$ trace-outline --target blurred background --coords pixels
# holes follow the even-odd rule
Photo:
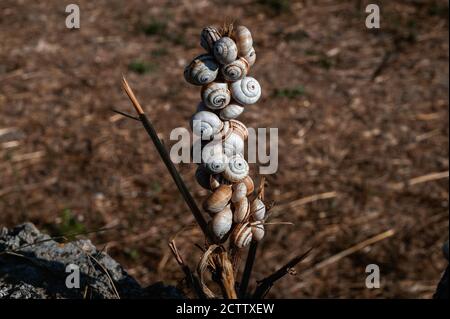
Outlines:
[[[167,147],[175,143],[168,138],[174,127],[187,126],[199,100],[199,89],[186,83],[182,77],[184,66],[203,51],[199,45],[199,33],[203,27],[232,21],[247,26],[253,33],[257,59],[250,73],[262,84],[263,96],[257,104],[247,107],[240,120],[254,128],[279,127],[279,168],[276,174],[267,176],[266,200],[275,203],[270,221],[289,221],[296,225],[270,225],[258,252],[253,279],[262,279],[293,257],[313,247],[311,254],[296,269],[297,275],[282,279],[270,293],[271,298],[431,298],[446,262],[441,253],[442,243],[448,239],[448,99],[449,77],[448,0],[375,1],[298,1],[276,0],[214,1],[77,0],[81,13],[81,29],[71,31],[65,27],[65,1],[1,0],[0,5],[0,226],[10,227],[29,220],[52,236],[92,231],[87,237],[119,261],[143,286],[160,280],[175,285],[184,277],[166,245],[175,234],[180,252],[190,265],[196,265],[201,253],[194,245],[204,243],[198,228],[192,226],[194,220],[141,125],[112,112],[112,108],[132,113],[131,105],[121,88],[121,77],[124,73]],[[207,194],[194,180],[195,164],[181,164],[178,168],[198,202]],[[381,11],[381,29],[365,28],[366,4],[377,3]],[[368,264],[378,264],[381,272],[381,289],[367,289],[365,268]]]

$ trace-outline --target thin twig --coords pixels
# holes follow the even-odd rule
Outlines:
[[[280,268],[272,274],[262,280],[258,281],[258,285],[253,295],[253,298],[258,299],[264,298],[270,290],[274,283],[283,277],[290,272],[290,270],[307,257],[312,250],[311,248],[302,254],[297,256],[292,259],[286,264]]]
[[[124,76],[123,79],[123,87],[139,116],[139,118],[155,146],[160,156],[178,188],[181,194],[185,200],[198,224],[206,237],[212,241],[212,237],[209,233],[206,221],[181,177],[170,158],[168,153],[158,136],[153,126],[148,118],[145,114],[143,109],[133,92]]]
[[[256,253],[258,245],[258,242],[254,241],[252,241],[250,245],[248,253],[242,278],[240,285],[239,294],[241,298],[245,298],[247,291],[248,286],[252,271],[253,266],[255,261]]]
[[[140,119],[139,118],[124,112],[114,109],[112,109],[112,111],[125,117],[138,121],[140,121]]]
[[[418,185],[419,184],[433,181],[441,179],[449,178],[449,171],[445,171],[441,172],[435,172],[413,178],[405,182],[395,183],[391,184],[390,187],[395,190],[401,190],[410,186]]]

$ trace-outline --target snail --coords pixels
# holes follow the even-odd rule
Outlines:
[[[230,127],[234,130],[239,132],[240,134],[244,139],[245,140],[247,140],[248,136],[248,130],[246,126],[241,122],[237,120],[233,119],[229,121],[230,123]]]
[[[244,179],[248,175],[249,171],[249,167],[247,162],[243,157],[238,155],[233,155],[235,156],[230,157],[224,171],[224,177],[228,180],[232,182],[238,182]]]
[[[233,202],[231,203],[236,203],[240,201],[247,196],[247,187],[245,183],[243,182],[241,182],[234,185],[233,184],[232,191],[233,191],[231,201]]]
[[[248,176],[242,180],[242,184],[243,182],[246,186],[247,190],[247,196],[251,195],[253,193],[254,189],[254,183],[251,177],[249,176]]]
[[[239,133],[235,131],[231,131],[231,133],[227,135],[224,139],[223,144],[223,149],[224,153],[228,156],[234,156],[232,155],[242,154],[244,150],[244,139]]]
[[[214,215],[211,223],[211,227],[214,234],[217,238],[222,239],[230,230],[232,226],[233,218],[233,214],[229,205],[228,205],[221,211],[215,215]]]
[[[206,106],[213,110],[223,109],[225,106],[229,104],[231,96],[230,97],[230,92],[226,83],[214,82],[202,87],[201,94],[202,100]]]
[[[216,78],[218,74],[219,70],[219,66],[212,56],[206,54],[198,56],[185,68],[184,72],[184,76],[187,82],[196,85],[204,85],[213,82]]]
[[[219,40],[221,36],[219,32],[215,27],[210,26],[205,28],[204,28],[201,33],[200,40],[200,44],[206,51],[211,52],[213,51],[214,46],[215,42]]]
[[[251,48],[249,52],[244,56],[243,57],[248,63],[250,67],[253,66],[256,60],[256,53],[254,49],[255,48]]]
[[[225,154],[221,153],[216,153],[211,156],[209,156],[205,163],[205,168],[206,166],[207,170],[213,174],[218,174],[224,172],[227,164],[227,157]]]
[[[236,44],[231,38],[227,37],[223,37],[221,38],[215,42],[213,53],[214,51],[214,56],[219,63],[223,64],[227,64],[232,62],[237,59],[237,54],[238,50]]]
[[[244,105],[253,104],[257,102],[260,97],[261,93],[261,89],[260,85],[257,80],[252,77],[244,77],[244,78],[235,82],[231,83],[231,93],[234,99],[239,103]]]
[[[212,137],[216,134],[220,132],[223,127],[223,123],[217,115],[211,112],[207,111],[202,111],[195,113],[191,119],[191,126],[193,133],[199,136],[203,139],[208,139]]]
[[[252,223],[251,227],[252,239],[257,242],[262,240],[265,234],[265,231],[264,226],[262,222],[254,222],[256,223]]]
[[[219,116],[222,120],[229,120],[237,118],[244,110],[244,107],[241,106],[237,104],[230,104],[228,105],[220,111]]]
[[[245,77],[247,73],[249,68],[249,64],[248,61],[243,58],[240,58],[228,64],[224,65],[221,69],[222,74],[225,80],[231,82],[233,82],[241,79]]]
[[[238,224],[232,235],[232,241],[235,246],[239,248],[243,248],[249,245],[252,239],[252,232],[248,222],[247,222],[243,224]]]
[[[250,51],[253,47],[253,43],[252,36],[249,30],[244,26],[239,26],[235,29],[234,34],[234,38],[236,42],[237,47],[239,56],[246,56]]]
[[[254,199],[250,206],[250,212],[253,219],[257,221],[261,221],[264,220],[265,216],[266,209],[264,204],[261,199],[257,198],[255,199]]]
[[[245,197],[239,201],[233,204],[235,209],[234,212],[233,219],[235,223],[241,223],[247,219],[249,215],[249,203],[248,199]]]
[[[218,213],[223,210],[230,200],[232,195],[231,185],[221,185],[210,194],[203,204],[203,208],[209,213]]]

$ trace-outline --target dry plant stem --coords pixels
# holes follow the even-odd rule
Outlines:
[[[216,255],[216,259],[218,260],[220,276],[221,286],[223,291],[223,295],[230,299],[237,299],[237,294],[235,288],[235,281],[234,272],[232,264],[229,259],[228,255],[226,251],[222,251],[220,254]]]
[[[180,192],[185,200],[198,224],[207,238],[212,240],[207,227],[207,223],[198,207],[170,158],[168,153],[158,136],[152,124],[145,114],[142,108],[125,78],[123,78],[123,87],[139,116],[139,118],[158,151],[158,152],[172,177]]]
[[[258,285],[252,297],[256,299],[261,299],[265,297],[270,290],[274,283],[289,273],[290,269],[296,266],[300,262],[307,257],[307,255],[313,250],[311,248],[303,254],[295,257],[286,264],[280,268],[272,274],[262,280],[258,281]]]
[[[257,242],[253,241],[250,245],[247,257],[243,274],[242,279],[240,285],[239,294],[241,298],[245,298],[246,296],[248,286],[250,278],[256,255],[258,244]]]

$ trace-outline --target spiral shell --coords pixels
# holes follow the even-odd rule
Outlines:
[[[200,136],[204,139],[208,139],[212,137],[216,134],[220,132],[223,127],[223,123],[217,115],[211,112],[207,111],[202,111],[195,113],[191,119],[191,127],[195,135]]]
[[[219,114],[220,118],[224,120],[228,120],[236,118],[244,111],[244,107],[241,106],[237,104],[230,104],[225,107],[226,108],[221,109],[220,113]]]
[[[235,223],[241,223],[248,218],[249,214],[249,203],[248,199],[245,197],[238,202],[233,204],[235,209],[234,212],[233,219]]]
[[[242,136],[244,140],[247,140],[248,136],[249,133],[247,128],[244,123],[234,119],[232,119],[228,122],[230,122],[230,126],[233,131],[237,132]]]
[[[203,208],[209,213],[213,214],[218,213],[223,210],[230,200],[232,195],[231,185],[221,185],[209,195],[203,203]]]
[[[223,66],[221,70],[222,74],[226,81],[233,82],[241,79],[245,77],[247,74],[249,68],[249,64],[244,58],[240,58],[228,64]]]
[[[238,133],[234,131],[231,132],[231,133],[226,136],[223,142],[223,151],[226,155],[230,157],[234,155],[243,154],[245,145],[243,137]]]
[[[264,203],[258,198],[257,198],[252,201],[250,208],[250,212],[253,219],[257,221],[261,221],[264,220],[265,216],[266,208]]]
[[[218,174],[224,172],[225,169],[227,165],[227,157],[225,154],[221,153],[216,153],[213,155],[208,157],[206,161],[205,162],[205,166],[207,170],[213,174]]]
[[[214,46],[215,42],[219,40],[221,36],[219,32],[216,28],[212,26],[208,26],[202,30],[200,37],[200,44],[206,51],[211,52],[213,51]]]
[[[227,37],[223,37],[221,38],[215,42],[213,51],[214,53],[214,57],[222,64],[228,64],[236,60],[237,56],[237,48],[236,44],[231,38]]]
[[[214,234],[217,238],[222,239],[230,230],[232,226],[232,225],[233,214],[229,206],[227,206],[221,211],[213,216],[212,223],[211,227]]]
[[[246,56],[252,48],[253,46],[253,41],[250,30],[244,26],[239,26],[235,29],[234,34],[234,36],[238,50],[239,57],[240,56]]]
[[[247,193],[246,195],[248,196],[252,194],[254,190],[254,183],[251,177],[249,176],[248,176],[242,180],[242,184],[243,183],[246,185],[247,189]]]
[[[256,60],[256,53],[254,49],[255,48],[251,48],[247,55],[243,56],[243,57],[248,63],[250,67],[253,66]]]
[[[232,235],[232,241],[236,247],[241,248],[243,248],[249,245],[252,239],[252,233],[251,228],[248,223],[243,223],[245,224],[239,224],[236,228]]]
[[[198,166],[196,170],[195,175],[197,181],[199,185],[205,189],[211,190],[211,174],[206,168],[202,166]]]
[[[228,105],[231,99],[230,92],[226,83],[214,82],[202,87],[201,94],[202,100],[206,106],[213,110],[221,109]]]
[[[244,198],[246,198],[247,192],[247,187],[245,183],[241,182],[234,185],[233,184],[232,191],[233,189],[232,197],[231,199],[232,203],[236,203],[240,201]]]
[[[235,156],[230,157],[227,165],[223,174],[226,179],[232,182],[238,182],[242,180],[246,177],[248,176],[249,171],[249,167],[247,162],[242,156],[238,155],[233,155]]]
[[[261,93],[261,89],[260,85],[258,81],[252,77],[245,77],[241,80],[239,80],[231,84],[231,93],[233,97],[238,103],[246,105],[256,103],[260,97]]]
[[[265,232],[264,225],[261,223],[257,223],[251,226],[252,238],[252,239],[257,242],[262,240],[265,234]]]
[[[219,69],[219,65],[217,64],[212,56],[205,54],[198,56],[185,68],[184,72],[184,76],[187,82],[196,85],[204,85],[213,82],[216,78],[218,74]]]

